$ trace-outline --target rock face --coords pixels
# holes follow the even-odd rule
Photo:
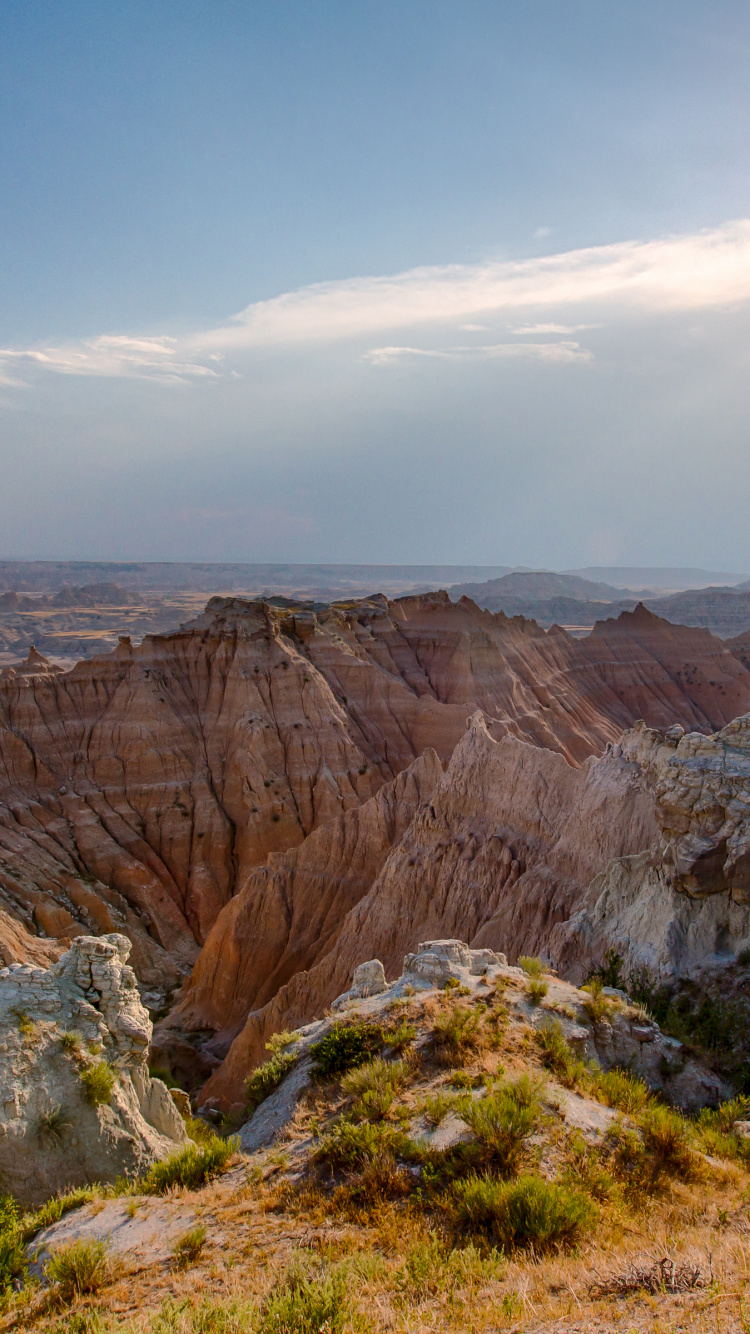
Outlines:
[[[145,1059],[152,1025],[141,1003],[134,973],[126,962],[130,948],[127,938],[117,934],[103,937],[80,937],[50,969],[14,964],[0,972],[0,1180],[4,1191],[12,1193],[23,1205],[32,1206],[65,1189],[123,1175],[136,1175],[186,1141],[185,1125],[163,1083],[150,1079]],[[111,1096],[95,1106],[87,1096],[86,1073],[103,1062],[116,1073]]]
[[[405,952],[436,933],[467,937],[473,947],[506,952],[511,959],[545,949],[554,925],[569,919],[598,870],[613,859],[651,845],[658,836],[652,797],[642,784],[637,766],[613,753],[575,769],[560,755],[507,737],[494,741],[478,713],[449,763],[383,860],[368,889],[347,913],[334,936],[260,1006],[257,999],[260,978],[244,991],[247,1017],[222,1064],[208,1082],[203,1095],[224,1105],[237,1101],[248,1071],[265,1057],[265,1043],[274,1032],[300,1025],[323,1011],[343,990],[355,967],[376,953],[391,977],[399,969]],[[245,979],[253,978],[254,942],[252,914],[245,912],[242,893],[220,916],[180,1004],[169,1022],[224,1033],[226,1006],[220,967],[208,969],[202,961],[243,954]],[[349,857],[326,861],[328,895],[340,883],[339,900],[344,903],[353,868]],[[221,945],[226,928],[243,919],[247,922],[242,940],[235,933],[230,950]],[[296,854],[285,855],[298,871],[301,857],[326,831],[320,831]],[[345,847],[345,840],[330,831],[330,846]],[[358,814],[363,823],[369,816],[369,802]],[[315,902],[299,886],[300,902]]]
[[[82,931],[127,934],[137,975],[150,987],[171,988],[188,972],[223,906],[247,887],[268,856],[297,847],[314,831],[366,802],[431,747],[445,765],[472,715],[480,709],[492,738],[508,736],[548,749],[578,766],[641,717],[657,728],[675,723],[709,732],[750,708],[750,670],[710,633],[672,626],[643,609],[599,625],[585,641],[517,619],[482,611],[466,598],[453,605],[444,593],[388,600],[383,596],[318,609],[216,598],[198,620],[174,633],[148,637],[136,648],[125,638],[115,651],[62,672],[32,652],[26,664],[0,673],[0,908],[34,936],[68,942]]]
[[[571,975],[580,976],[611,949],[620,954],[627,973],[643,968],[657,977],[667,978],[706,963],[720,963],[750,945],[750,715],[738,718],[713,736],[688,733],[676,725],[663,734],[642,725],[624,734],[615,751],[638,771],[642,785],[652,796],[659,837],[642,854],[611,862],[593,881],[578,912],[554,933],[549,944],[552,954]]]

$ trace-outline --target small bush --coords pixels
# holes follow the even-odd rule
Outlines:
[[[539,1093],[532,1091],[531,1081],[527,1079],[516,1084],[504,1084],[482,1098],[467,1100],[461,1111],[462,1116],[486,1151],[497,1170],[507,1176],[516,1171],[522,1156],[525,1142],[536,1129],[540,1113]]]
[[[238,1141],[235,1137],[225,1140],[215,1136],[210,1142],[202,1145],[190,1144],[161,1161],[153,1164],[142,1180],[142,1191],[147,1194],[162,1194],[172,1187],[179,1186],[194,1190],[222,1172],[226,1168],[229,1158],[237,1151]]]
[[[604,964],[598,968],[592,976],[600,980],[603,986],[619,989],[624,989],[625,985],[622,972],[623,964],[623,958],[612,947],[607,953]]]
[[[593,1091],[607,1105],[635,1117],[654,1101],[653,1095],[643,1080],[627,1071],[613,1069],[607,1072],[599,1074],[593,1082]]]
[[[84,1096],[89,1103],[95,1106],[109,1103],[114,1089],[117,1076],[115,1070],[106,1062],[102,1060],[84,1068],[80,1073],[80,1079],[84,1089]]]
[[[107,1249],[103,1241],[79,1239],[61,1248],[50,1257],[45,1268],[45,1275],[51,1282],[59,1284],[61,1297],[65,1300],[71,1300],[84,1294],[98,1291],[108,1279],[110,1270]]]
[[[291,1068],[296,1064],[297,1058],[295,1054],[276,1051],[269,1060],[254,1070],[245,1083],[245,1101],[247,1114],[251,1114],[280,1084]]]
[[[560,1020],[544,1020],[535,1031],[534,1038],[539,1048],[544,1066],[558,1076],[567,1087],[573,1087],[585,1081],[587,1072],[584,1063],[576,1057],[566,1039]]]
[[[655,1105],[646,1109],[639,1119],[645,1151],[649,1160],[650,1173],[653,1181],[657,1182],[664,1176],[675,1176],[688,1180],[695,1170],[695,1157],[690,1146],[690,1130],[688,1124],[680,1114],[670,1108]]]
[[[0,1293],[6,1293],[11,1287],[14,1279],[25,1273],[26,1267],[26,1255],[23,1237],[20,1228],[19,1211],[17,1203],[10,1195],[0,1196]]]
[[[386,1045],[382,1026],[362,1020],[358,1020],[351,1023],[337,1022],[324,1038],[311,1045],[310,1052],[314,1062],[315,1073],[321,1078],[333,1078],[370,1061]]]
[[[407,1137],[397,1127],[366,1122],[357,1123],[341,1118],[320,1140],[314,1152],[314,1159],[335,1168],[340,1168],[350,1172],[360,1170],[384,1152],[394,1157],[405,1149],[408,1143]]]
[[[518,960],[518,966],[521,967],[528,977],[538,979],[542,977],[547,970],[546,966],[540,958],[535,956],[520,956]]]
[[[400,1053],[413,1042],[416,1035],[416,1029],[414,1025],[408,1023],[406,1019],[402,1019],[391,1028],[386,1029],[384,1035],[385,1044],[392,1051]]]
[[[16,1012],[16,1016],[19,1030],[25,1038],[31,1038],[36,1032],[36,1024],[25,1011]]]
[[[468,1228],[485,1234],[504,1248],[532,1245],[538,1250],[573,1244],[581,1233],[592,1226],[596,1216],[595,1207],[585,1196],[564,1185],[551,1183],[541,1177],[525,1176],[513,1182],[501,1182],[492,1177],[475,1175],[457,1183],[452,1187],[458,1220]]]
[[[48,1110],[40,1116],[37,1127],[37,1134],[42,1143],[49,1146],[59,1146],[62,1142],[65,1132],[73,1127],[67,1114],[59,1103],[50,1106]]]
[[[343,1092],[356,1100],[353,1109],[355,1116],[375,1121],[384,1119],[390,1109],[396,1095],[407,1083],[410,1071],[409,1063],[404,1060],[390,1062],[379,1057],[365,1065],[356,1067],[344,1076],[342,1082]]]
[[[178,1240],[173,1248],[173,1255],[177,1269],[186,1269],[197,1260],[206,1242],[206,1229],[202,1225],[197,1225],[183,1234]]]
[[[482,1035],[481,1031],[482,1015],[476,1009],[464,1004],[457,1004],[449,1010],[437,1016],[433,1028],[433,1041],[439,1057],[445,1064],[458,1065],[472,1053],[478,1051],[482,1044]]]
[[[259,1328],[259,1334],[342,1334],[350,1309],[346,1276],[340,1269],[316,1274],[298,1262],[292,1264],[287,1272],[274,1287],[264,1303]]]
[[[531,1003],[535,1005],[539,1004],[546,996],[548,992],[548,985],[546,981],[537,979],[531,979],[526,988],[528,997]]]
[[[437,1127],[450,1114],[455,1110],[457,1102],[456,1096],[439,1089],[438,1091],[425,1097],[420,1106],[419,1110],[428,1124]]]
[[[448,1285],[450,1275],[448,1265],[448,1254],[444,1243],[432,1233],[426,1238],[411,1247],[401,1268],[396,1275],[397,1290],[409,1301],[420,1302],[436,1294]]]
[[[83,1041],[82,1034],[75,1030],[70,1031],[65,1031],[61,1034],[60,1041],[62,1049],[68,1054],[78,1056],[82,1055]]]
[[[603,1020],[609,1016],[613,1008],[608,998],[603,995],[603,983],[600,977],[594,977],[582,990],[588,992],[588,996],[583,1002],[583,1007],[592,1022],[597,1023]]]

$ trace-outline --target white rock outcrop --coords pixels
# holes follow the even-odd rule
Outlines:
[[[131,942],[120,934],[97,937],[78,937],[58,962],[48,969],[18,964],[0,970],[0,1191],[11,1193],[24,1205],[35,1205],[60,1190],[141,1172],[188,1140],[184,1123],[165,1085],[149,1076],[146,1060],[152,1025],[138,993],[135,973],[127,964]],[[85,1073],[101,1063],[105,1081],[109,1070],[114,1077],[110,1096],[99,1103],[89,1100]]]

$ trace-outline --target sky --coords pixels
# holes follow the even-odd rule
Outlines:
[[[506,564],[556,569],[589,565],[687,565],[750,572],[750,5],[714,0],[284,0],[272,5],[251,0],[5,0],[0,9],[0,558]]]

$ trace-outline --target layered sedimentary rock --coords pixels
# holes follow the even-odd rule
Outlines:
[[[152,1025],[141,1003],[133,971],[127,964],[129,940],[117,934],[106,937],[79,937],[57,963],[47,969],[15,964],[0,971],[0,1174],[3,1189],[26,1205],[35,1205],[57,1192],[98,1180],[110,1181],[121,1175],[136,1175],[186,1141],[185,1126],[164,1084],[149,1077],[146,1058]],[[85,1080],[96,1067],[113,1072],[113,1087],[93,1102]]]
[[[323,941],[315,962],[295,974],[262,1006],[256,1001],[223,1062],[207,1084],[202,1097],[226,1105],[238,1100],[247,1071],[264,1058],[265,1043],[273,1032],[308,1021],[342,992],[356,965],[376,954],[392,977],[406,952],[427,936],[460,935],[475,947],[502,950],[512,959],[543,949],[555,924],[568,919],[599,869],[615,858],[652,844],[658,836],[651,794],[643,787],[637,767],[615,753],[575,768],[560,755],[505,736],[496,742],[477,713],[447,768],[385,859],[369,890],[348,913],[331,948]],[[188,1005],[179,1006],[171,1022],[185,1022],[224,1033],[225,1000],[217,971],[204,968],[200,960],[191,980]],[[224,929],[234,925],[243,909],[239,902],[220,916],[207,944],[205,957],[223,958]],[[254,954],[252,929],[244,937],[246,997],[261,996],[261,977],[248,986]],[[344,858],[327,870],[345,886],[353,870]]]
[[[666,978],[706,963],[731,957],[750,940],[750,714],[736,719],[713,736],[685,732],[675,725],[664,734],[641,726],[624,734],[615,751],[637,769],[645,789],[652,795],[659,834],[653,845],[639,855],[612,862],[594,879],[578,912],[554,933],[549,947],[569,973],[580,976],[612,948],[619,954],[628,973],[644,968],[654,975]]]
[[[455,606],[441,593],[389,601],[384,596],[319,609],[214,598],[201,618],[175,633],[149,637],[137,648],[124,639],[116,651],[61,673],[32,653],[26,666],[0,672],[0,906],[31,934],[66,941],[82,931],[123,932],[131,939],[135,971],[150,986],[170,987],[189,969],[222,908],[248,885],[267,857],[299,846],[313,832],[366,802],[431,747],[445,765],[474,711],[481,710],[491,736],[522,739],[580,766],[641,716],[654,727],[680,723],[708,732],[750,707],[750,670],[709,633],[671,626],[642,609],[597,627],[587,640],[480,610],[466,598]]]

